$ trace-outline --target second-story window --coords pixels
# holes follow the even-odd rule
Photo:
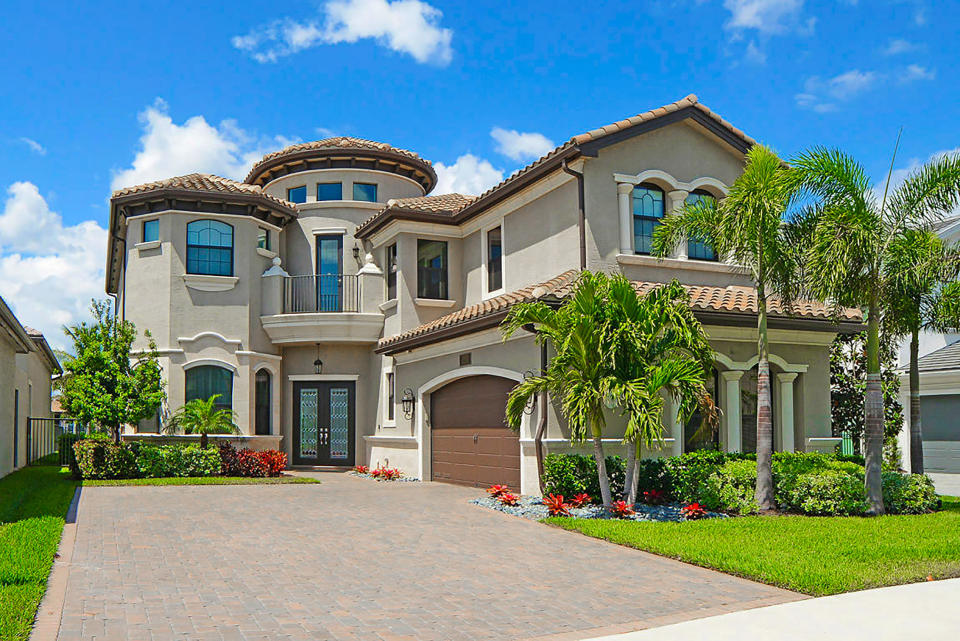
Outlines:
[[[499,226],[487,232],[487,292],[499,290],[503,287],[502,242],[502,228]]]
[[[287,200],[292,203],[306,203],[307,189],[305,185],[302,186],[288,188],[287,193]]]
[[[330,183],[317,183],[317,201],[325,201],[342,200],[342,183],[338,182],[334,182]]]
[[[398,270],[397,257],[397,243],[389,245],[386,249],[386,258],[385,265],[387,272],[386,280],[387,286],[387,300],[393,300],[397,298],[397,274]]]
[[[448,278],[447,243],[443,241],[437,241],[418,239],[418,268],[417,297],[428,299],[448,299]]]
[[[212,220],[198,220],[187,224],[187,273],[191,274],[229,276],[233,275],[233,227],[223,222]]]
[[[664,192],[658,187],[648,184],[641,184],[634,188],[632,198],[634,229],[634,249],[637,254],[651,254],[653,233],[663,217],[664,213]]]
[[[266,229],[258,226],[257,247],[258,249],[271,250],[270,236],[270,232]]]
[[[159,240],[159,219],[154,219],[152,220],[143,221],[142,234],[142,242],[150,242]]]
[[[688,258],[709,261],[717,261],[716,251],[707,243],[694,239],[688,239],[687,246],[688,254]],[[707,192],[702,190],[695,190],[687,196],[685,203],[688,205],[693,205],[701,201],[708,200],[713,200],[713,196]]]
[[[353,183],[353,200],[358,201],[377,202],[377,184],[361,183]]]

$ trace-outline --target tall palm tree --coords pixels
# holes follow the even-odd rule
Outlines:
[[[911,472],[923,474],[923,450],[919,371],[919,336],[923,330],[946,331],[960,327],[960,282],[954,281],[960,274],[960,255],[956,247],[947,247],[941,238],[931,231],[924,229],[908,229],[890,244],[890,261],[886,266],[886,277],[891,284],[891,294],[886,298],[889,311],[884,320],[894,335],[909,336],[910,458]]]
[[[816,298],[832,301],[835,306],[859,307],[866,310],[867,332],[867,364],[865,406],[866,464],[865,482],[870,514],[878,515],[884,512],[881,477],[884,415],[879,352],[881,322],[893,322],[897,309],[891,303],[896,292],[896,264],[904,254],[917,256],[920,252],[916,245],[923,237],[910,235],[912,230],[925,228],[954,208],[960,199],[960,155],[946,155],[930,161],[915,171],[890,194],[890,182],[895,154],[882,196],[878,198],[862,165],[841,150],[816,147],[798,156],[792,163],[796,183],[814,200],[798,218],[798,227],[805,229],[809,240],[804,253],[807,287]]]
[[[789,170],[780,158],[768,147],[756,145],[747,152],[744,171],[732,185],[727,196],[723,200],[703,199],[665,217],[653,234],[653,253],[661,257],[669,255],[678,244],[690,239],[708,243],[718,254],[741,266],[750,274],[757,290],[758,366],[757,399],[757,470],[756,499],[761,510],[775,509],[772,467],[773,433],[768,338],[768,300],[775,295],[788,306],[797,290],[798,251],[791,228],[785,221],[785,215],[791,203],[795,189],[788,176]]]
[[[638,476],[637,470],[640,447],[662,441],[664,397],[669,397],[681,424],[685,423],[696,409],[700,409],[704,427],[713,427],[717,417],[714,404],[705,386],[705,376],[713,366],[714,354],[700,323],[694,316],[686,290],[676,281],[656,288],[641,296],[626,278],[616,275],[611,281],[610,292],[611,315],[615,352],[615,368],[619,381],[613,399],[620,404],[629,420],[623,441],[629,445],[623,498],[632,506],[636,501]]]
[[[240,430],[234,422],[234,413],[228,409],[218,409],[215,404],[220,395],[216,394],[207,399],[194,399],[181,406],[174,414],[166,427],[166,431],[171,433],[179,429],[186,434],[201,434],[200,447],[207,448],[209,434],[239,434]]]
[[[602,502],[609,506],[612,502],[602,442],[603,430],[606,424],[604,403],[618,383],[613,370],[614,348],[609,326],[607,298],[610,280],[603,274],[584,271],[571,294],[557,309],[541,301],[515,304],[502,325],[504,340],[525,326],[532,325],[537,329],[536,340],[540,343],[550,341],[556,352],[546,370],[521,382],[509,395],[506,410],[507,423],[515,429],[519,428],[525,407],[533,396],[545,390],[554,398],[559,399],[562,413],[567,420],[573,442],[582,444],[589,436],[593,442]]]

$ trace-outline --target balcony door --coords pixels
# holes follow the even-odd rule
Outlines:
[[[316,237],[317,249],[316,282],[317,310],[321,312],[342,312],[343,304],[342,288],[343,284],[343,235],[320,235]]]
[[[293,443],[293,464],[298,465],[325,466],[352,466],[354,462],[355,438],[355,381],[335,382],[310,382],[294,382]]]

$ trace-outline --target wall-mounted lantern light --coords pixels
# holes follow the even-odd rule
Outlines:
[[[320,357],[320,345],[321,344],[317,343],[317,357],[313,364],[315,372],[318,375],[322,374],[323,362]]]
[[[405,388],[400,398],[403,412],[406,418],[411,418],[416,404],[416,399],[411,388]]]

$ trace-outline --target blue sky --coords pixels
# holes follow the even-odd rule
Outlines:
[[[241,179],[256,157],[286,144],[341,134],[380,140],[416,151],[436,163],[443,188],[478,192],[570,136],[693,94],[737,126],[788,156],[814,143],[839,146],[858,157],[878,180],[886,170],[898,128],[905,127],[897,168],[904,170],[934,153],[960,148],[957,26],[960,4],[919,0],[776,0],[662,0],[658,2],[555,2],[408,0],[336,0],[271,3],[6,3],[0,30],[0,149],[0,292],[24,323],[38,327],[60,344],[59,325],[81,318],[92,296],[102,296],[107,201],[111,188],[201,170]]]

